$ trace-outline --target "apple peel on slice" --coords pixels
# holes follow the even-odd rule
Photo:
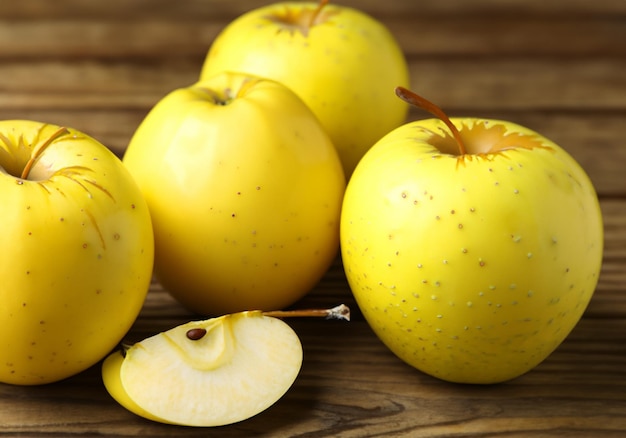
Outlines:
[[[201,321],[192,321],[146,339],[129,347],[125,352],[114,352],[103,363],[102,374],[105,387],[116,401],[133,413],[154,421],[190,426],[217,426],[235,423],[249,418],[267,409],[282,397],[294,382],[301,368],[303,356],[302,346],[297,335],[290,326],[278,318],[267,316],[262,311],[246,311]]]

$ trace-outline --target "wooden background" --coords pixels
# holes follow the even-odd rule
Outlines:
[[[38,387],[18,387],[0,384],[0,436],[298,436],[302,437],[423,436],[568,436],[623,436],[626,432],[626,91],[626,1],[618,0],[346,0],[339,3],[363,9],[389,26],[407,55],[412,74],[412,89],[439,103],[452,116],[481,116],[508,119],[537,130],[567,149],[589,173],[599,193],[606,227],[605,260],[597,291],[582,320],[561,347],[535,370],[509,383],[490,386],[470,386],[445,383],[417,372],[398,360],[378,341],[358,313],[338,261],[325,278],[298,307],[329,306],[343,302],[352,306],[354,322],[292,321],[304,344],[305,362],[300,376],[288,394],[269,410],[245,422],[215,429],[199,429],[160,425],[134,416],[115,403],[102,387],[99,365],[61,383]],[[151,106],[172,89],[189,85],[197,79],[204,56],[216,33],[238,15],[267,2],[248,0],[3,0],[0,4],[0,119],[25,118],[70,126],[90,134],[121,155],[132,134]],[[135,341],[193,318],[154,283],[140,317],[128,336]],[[414,111],[410,119],[426,117]]]

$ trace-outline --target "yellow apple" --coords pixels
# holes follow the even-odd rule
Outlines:
[[[99,142],[76,130],[32,121],[10,120],[0,122],[0,276],[0,326],[0,381],[15,384],[33,385],[57,381],[75,374],[96,363],[114,348],[135,320],[144,301],[151,279],[153,259],[153,236],[148,208],[138,188],[119,159]]]
[[[393,96],[395,86],[408,86],[409,74],[406,60],[395,38],[381,22],[358,10],[322,1],[318,4],[313,2],[280,2],[252,10],[234,20],[217,36],[209,50],[202,69],[201,78],[207,78],[221,71],[239,71],[277,80],[295,91],[313,111],[329,134],[340,155],[346,176],[349,177],[360,158],[382,136],[405,122],[408,105]]]
[[[114,352],[103,362],[102,375],[105,386],[113,398],[130,411],[153,421],[190,426],[220,426],[245,420],[267,409],[281,398],[292,385],[299,373],[303,359],[302,346],[296,333],[282,320],[264,315],[259,311],[248,311],[206,320],[190,322],[146,339],[121,352]]]
[[[419,370],[448,381],[468,383],[494,383],[512,379],[532,369],[555,350],[579,321],[595,289],[600,271],[603,247],[603,227],[600,209],[592,183],[582,168],[564,149],[532,130],[507,121],[466,118],[447,119],[437,108],[405,89],[399,88],[396,92],[407,101],[428,109],[442,118],[411,122],[387,134],[367,153],[355,171],[345,193],[341,222],[342,257],[349,284],[365,317],[379,338],[399,357]]]
[[[251,309],[265,310],[286,307],[305,295],[322,277],[338,253],[340,212],[345,180],[338,155],[326,133],[306,105],[291,91],[279,83],[246,75],[225,73],[168,94],[151,111],[138,128],[129,145],[123,160],[143,191],[151,211],[155,232],[155,274],[170,293],[189,309],[200,314],[213,316]]]

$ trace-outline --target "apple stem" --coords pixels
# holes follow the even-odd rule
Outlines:
[[[433,103],[413,92],[399,85],[395,90],[397,96],[408,103],[431,113],[445,123],[452,133],[458,145],[459,149],[460,155],[466,155],[467,151],[458,130],[443,110]]]
[[[48,138],[35,152],[30,158],[26,164],[23,170],[21,175],[21,179],[27,179],[32,168],[36,162],[40,157],[47,147],[55,140],[64,135],[69,133],[69,130],[65,127],[61,127]]]
[[[309,24],[309,28],[315,25],[315,23],[318,17],[322,10],[329,2],[329,0],[320,0],[320,1],[316,9],[312,15]]]
[[[342,304],[330,309],[319,309],[285,310],[265,311],[261,313],[266,316],[281,318],[286,317],[323,317],[327,319],[336,319],[350,321],[350,310],[348,306]]]

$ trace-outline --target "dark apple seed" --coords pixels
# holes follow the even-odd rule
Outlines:
[[[186,333],[187,338],[191,340],[198,340],[202,338],[206,333],[206,329],[202,328],[195,328],[188,330]]]

